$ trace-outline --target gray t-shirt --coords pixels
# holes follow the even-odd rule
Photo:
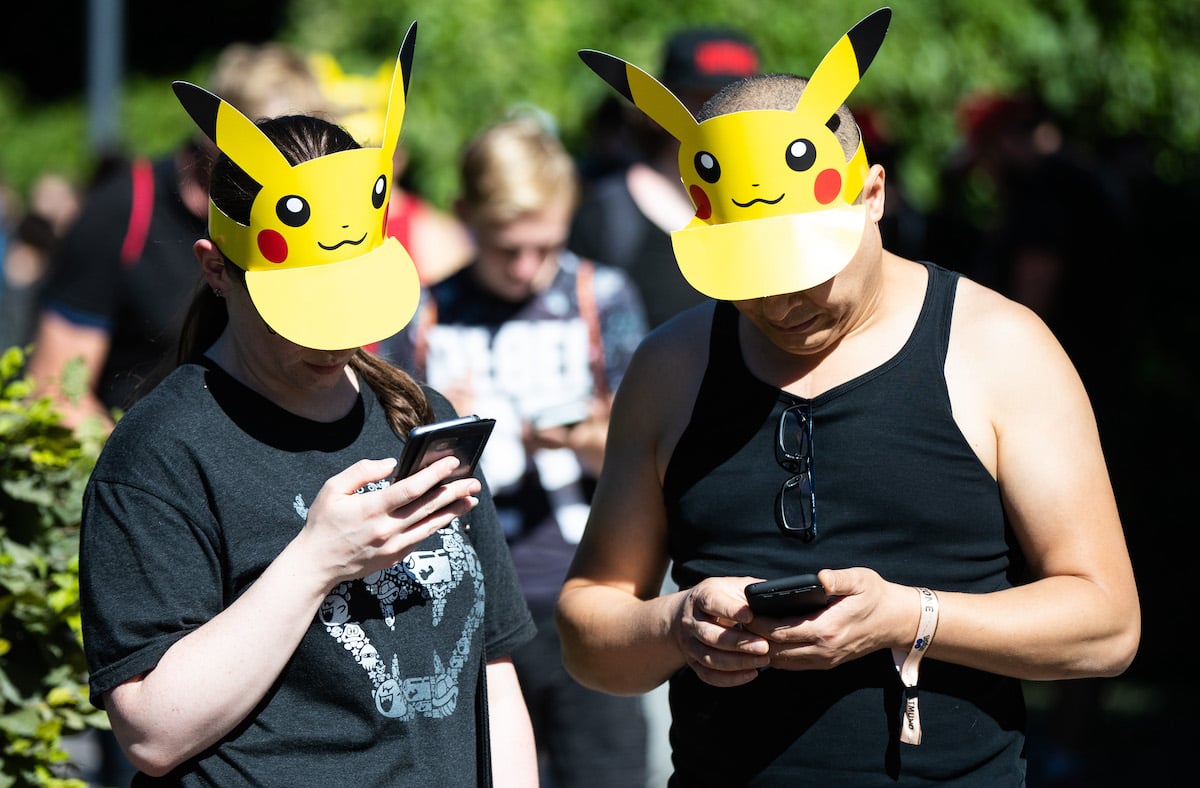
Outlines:
[[[84,637],[93,698],[156,666],[168,647],[232,604],[304,525],[308,507],[326,480],[359,460],[399,456],[403,442],[392,432],[374,395],[366,386],[354,411],[334,424],[310,422],[280,409],[215,368],[185,364],[121,419],[104,449],[85,493],[80,569]],[[159,782],[140,774],[134,784],[224,785],[474,785],[478,720],[475,705],[483,660],[503,656],[532,637],[534,630],[486,489],[477,508],[456,527],[444,528],[392,569],[333,587],[275,685],[246,720],[219,743]],[[453,413],[444,398],[430,392],[442,419]]]

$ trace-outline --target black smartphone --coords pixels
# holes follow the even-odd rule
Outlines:
[[[777,579],[755,582],[746,586],[745,591],[749,606],[756,615],[764,615],[774,617],[783,617],[803,615],[822,609],[828,604],[827,594],[814,573],[805,573]]]
[[[415,427],[411,430],[398,463],[393,482],[403,479],[441,458],[452,455],[458,458],[459,466],[443,483],[472,475],[495,424],[494,419],[470,415],[446,421]]]

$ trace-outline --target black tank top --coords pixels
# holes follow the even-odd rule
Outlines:
[[[978,594],[1012,586],[1023,563],[1003,513],[998,485],[973,452],[953,419],[944,372],[957,274],[930,263],[926,298],[909,339],[895,356],[878,367],[807,401],[757,380],[745,366],[738,343],[738,313],[730,303],[718,302],[714,311],[709,360],[690,421],[674,451],[663,482],[674,580],[684,589],[709,576],[750,575],[771,578],[820,569],[866,566],[897,583]],[[671,680],[672,740],[676,772],[671,785],[915,785],[931,782],[1003,787],[1023,784],[1025,711],[1019,681],[928,659],[922,663],[919,692],[924,741],[918,746],[898,743],[903,687],[886,649],[830,671],[802,672],[767,670],[747,686],[718,689],[702,683],[686,667]],[[776,495],[793,473],[776,460],[777,425],[784,409],[804,403],[811,412],[816,538],[809,543],[783,533],[775,521]]]

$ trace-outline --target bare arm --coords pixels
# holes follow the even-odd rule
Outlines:
[[[162,775],[221,739],[250,713],[276,680],[310,626],[329,589],[339,582],[392,566],[427,537],[475,505],[480,482],[473,478],[434,487],[456,464],[449,457],[383,490],[355,495],[361,486],[386,476],[394,467],[394,460],[361,461],[326,482],[309,511],[305,527],[260,576],[230,607],[174,644],[153,670],[118,686],[107,695],[107,708],[116,735],[135,767],[152,776]]]
[[[960,287],[947,374],[959,423],[983,424],[983,414],[991,414],[995,472],[1007,512],[1036,581],[1007,591],[978,597],[943,594],[941,621],[932,656],[1022,678],[1049,679],[1115,675],[1123,671],[1134,657],[1140,636],[1140,610],[1134,577],[1091,406],[1078,374],[1051,333],[1030,311],[966,281]],[[984,366],[970,359],[992,359]],[[992,456],[984,450],[981,456],[988,463]]]
[[[532,727],[523,695],[511,659],[506,658],[487,663],[487,690],[489,713],[490,747],[495,788],[521,788],[538,785],[538,769],[536,749]]]
[[[111,416],[95,394],[101,372],[111,345],[109,334],[103,329],[75,324],[53,311],[42,311],[33,343],[33,354],[29,363],[29,373],[41,393],[51,397],[61,414],[64,425],[75,429],[88,418],[97,417],[110,430],[112,426]],[[87,371],[87,389],[78,401],[74,402],[60,389],[61,377],[68,363],[76,358],[81,359]]]
[[[666,537],[667,519],[662,500],[662,472],[690,411],[705,359],[686,352],[683,338],[698,331],[704,336],[710,312],[699,312],[698,320],[672,327],[672,332],[657,334],[641,346],[615,397],[604,463],[587,526],[559,600],[557,617],[566,668],[576,679],[590,687],[617,694],[636,694],[655,688],[686,663],[716,683],[740,683],[755,675],[754,669],[765,664],[766,640],[736,628],[734,615],[748,616],[740,581],[721,578],[666,596],[658,596],[668,563]],[[732,672],[728,677],[709,675],[709,669]]]

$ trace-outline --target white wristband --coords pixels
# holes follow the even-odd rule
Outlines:
[[[905,689],[905,706],[901,722],[900,741],[915,745],[921,744],[921,729],[917,697],[917,686],[920,660],[933,640],[938,621],[939,603],[936,595],[929,588],[918,588],[921,599],[921,613],[916,638],[911,648],[906,654],[900,649],[892,649],[893,659]]]

